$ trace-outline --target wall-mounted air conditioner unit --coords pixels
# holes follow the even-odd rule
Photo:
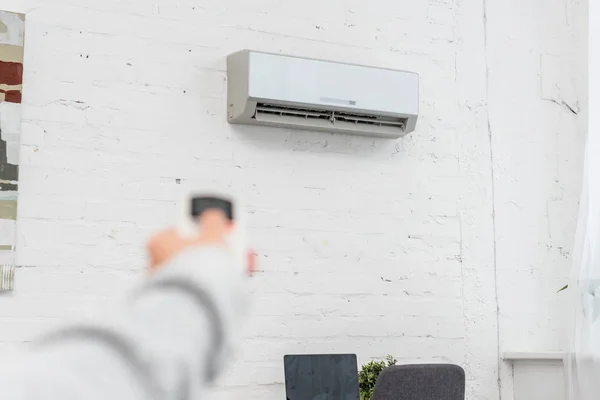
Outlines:
[[[398,138],[414,130],[417,121],[419,101],[419,76],[415,73],[280,55],[244,50],[229,55],[227,59],[228,91],[228,122],[234,124],[248,124],[352,134],[374,137]]]

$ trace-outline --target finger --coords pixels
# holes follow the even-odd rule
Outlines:
[[[252,274],[256,269],[256,253],[253,251],[249,251],[247,255],[247,270],[249,274]]]
[[[156,251],[157,248],[160,241],[160,239],[159,235],[154,235],[147,243],[146,248],[147,252],[152,259],[154,259]]]
[[[147,252],[150,258],[151,264],[156,264],[160,259],[161,254],[164,250],[165,247],[169,247],[174,240],[177,240],[178,236],[174,229],[168,229],[160,232],[155,235],[148,241],[147,246]]]
[[[202,231],[202,237],[206,238],[215,239],[222,239],[228,231],[229,222],[225,214],[222,210],[216,209],[211,209],[203,212],[199,219]]]
[[[170,240],[171,238],[179,236],[175,228],[170,228],[162,231],[156,234],[149,240],[148,245],[149,247],[153,247],[166,240]]]
[[[203,211],[197,218],[200,223],[205,224],[218,221],[224,225],[227,223],[228,219],[224,211],[220,209],[216,208],[211,208]]]
[[[149,266],[148,271],[149,273],[153,273],[159,263],[158,261],[158,257],[156,253],[156,247],[152,241],[148,243],[147,250],[149,262]]]

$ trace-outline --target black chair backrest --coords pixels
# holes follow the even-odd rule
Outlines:
[[[418,365],[399,365],[386,368],[379,375],[372,400],[465,400],[465,372],[460,366],[451,364],[420,364]]]

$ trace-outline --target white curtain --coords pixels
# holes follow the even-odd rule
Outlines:
[[[600,399],[600,112],[600,0],[589,0],[589,44],[588,85],[589,91],[588,116],[588,135],[585,153],[584,175],[576,240],[573,256],[574,263],[573,274],[570,285],[574,310],[570,352],[568,356],[567,364],[569,379],[569,396],[571,400]]]

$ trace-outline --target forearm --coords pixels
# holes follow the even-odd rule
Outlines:
[[[173,260],[170,264],[136,291],[128,304],[108,322],[75,325],[55,333],[39,343],[32,351],[29,362],[22,367],[31,370],[15,374],[28,382],[31,387],[39,386],[40,381],[48,381],[57,397],[43,395],[45,399],[90,398],[121,400],[176,399],[187,393],[196,395],[215,376],[228,353],[232,338],[232,327],[240,316],[241,298],[241,279],[234,276],[238,271],[231,263],[227,251],[216,249],[186,251]],[[5,398],[24,400],[39,394],[24,390],[26,382],[13,381],[8,387],[16,391]]]

